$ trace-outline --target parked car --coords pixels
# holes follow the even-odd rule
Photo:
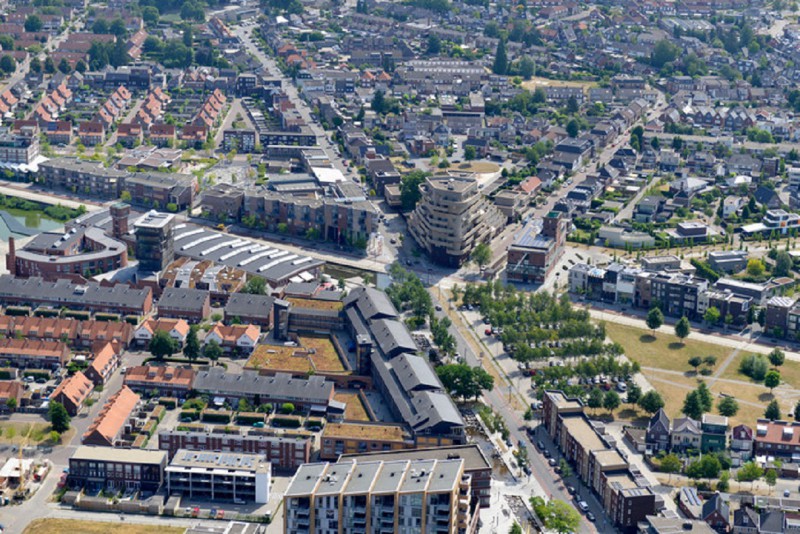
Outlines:
[[[586,518],[591,522],[595,522],[596,520],[596,516],[591,512],[587,512],[586,514]]]
[[[577,493],[577,489],[573,486],[571,485],[567,485],[566,488],[568,492],[570,495],[574,495]]]
[[[557,463],[556,459],[551,457],[551,458],[548,459],[548,463],[551,467],[555,467],[557,464]]]
[[[578,501],[577,505],[582,512],[588,512],[589,508],[588,504],[586,501],[580,500],[582,501]]]

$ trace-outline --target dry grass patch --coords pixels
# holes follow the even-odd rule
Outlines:
[[[170,527],[162,525],[141,525],[117,522],[114,523],[63,519],[36,519],[24,530],[24,534],[106,534],[110,532],[117,534],[183,534],[186,529],[181,527]]]
[[[717,357],[717,367],[733,350],[729,348],[701,341],[687,339],[683,344],[675,335],[659,333],[654,337],[649,331],[625,325],[613,323],[606,323],[607,336],[614,341],[622,345],[628,358],[639,363],[643,367],[650,367],[672,371],[687,372],[694,373],[692,368],[687,361],[694,356],[706,357],[711,356]]]
[[[309,351],[309,357],[314,364],[316,371],[321,372],[333,372],[340,373],[346,370],[330,338],[324,337],[301,337],[298,338],[300,346]]]

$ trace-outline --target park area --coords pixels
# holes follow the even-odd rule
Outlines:
[[[645,329],[617,323],[606,323],[606,330],[608,337],[622,346],[627,357],[641,366],[641,372],[653,387],[657,389],[666,403],[665,409],[670,417],[683,417],[681,412],[686,395],[697,387],[701,381],[706,383],[714,396],[714,407],[711,413],[717,413],[716,403],[726,396],[734,397],[738,404],[738,412],[730,418],[732,426],[740,423],[753,426],[757,418],[764,417],[766,407],[774,399],[778,401],[783,419],[793,412],[800,397],[800,392],[792,385],[800,383],[800,363],[788,359],[777,369],[781,376],[780,384],[772,392],[764,385],[763,380],[757,381],[742,373],[740,369],[743,360],[752,356],[753,351],[732,348],[689,338],[682,341],[675,335],[661,332],[654,335]]]
[[[169,527],[162,525],[140,525],[116,522],[102,522],[60,519],[39,519],[34,521],[24,530],[24,534],[106,534],[110,532],[117,534],[182,534],[187,529],[179,527]]]

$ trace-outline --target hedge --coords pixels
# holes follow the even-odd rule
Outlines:
[[[134,326],[138,326],[140,322],[140,317],[135,315],[127,315],[129,316],[125,316],[124,320],[128,323],[133,325]]]
[[[290,417],[285,417],[274,417],[272,420],[273,425],[277,427],[295,428],[299,428],[302,424],[300,418]]]
[[[117,322],[121,319],[119,314],[99,313],[98,312],[95,316],[95,320],[100,321],[113,322]]]
[[[193,421],[199,419],[200,415],[199,411],[192,410],[190,411],[181,411],[179,418],[179,420],[182,420],[187,418],[192,420]]]
[[[207,410],[202,413],[201,419],[205,422],[220,423],[229,423],[231,419],[231,413],[226,411]]]
[[[320,419],[308,419],[305,424],[306,427],[310,429],[321,429],[323,425],[323,421]]]
[[[154,420],[149,420],[143,427],[141,432],[145,434],[149,437],[152,436],[153,432],[157,426],[158,422]]]
[[[11,316],[29,316],[31,311],[30,307],[7,307],[5,310],[5,314]]]
[[[174,409],[177,407],[178,400],[173,397],[163,397],[158,400],[158,404],[164,407],[169,410]]]
[[[39,317],[55,317],[59,316],[60,312],[59,310],[49,309],[38,309],[34,311],[34,316]]]
[[[0,369],[0,379],[5,380],[12,379],[15,375],[15,373],[10,369]]]
[[[162,405],[159,405],[155,407],[151,413],[151,417],[155,419],[160,423],[163,419],[166,412],[166,408]]]
[[[143,366],[151,362],[160,362],[179,363],[199,365],[209,365],[209,360],[192,360],[184,358],[161,358],[149,357],[144,360]]]
[[[236,418],[236,422],[240,424],[246,424],[251,425],[257,422],[265,422],[265,414],[252,413],[248,412],[249,413],[239,413]]]

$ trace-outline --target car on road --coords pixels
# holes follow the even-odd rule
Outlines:
[[[557,464],[557,463],[556,459],[551,457],[551,458],[548,459],[548,463],[551,467],[555,467]]]
[[[567,485],[566,488],[568,492],[570,495],[574,495],[577,493],[577,489],[573,486],[571,485]]]
[[[578,508],[583,512],[588,512],[589,508],[588,503],[585,501],[581,500],[577,502],[577,504]]]
[[[586,514],[586,518],[591,522],[595,522],[596,520],[596,516],[591,512],[587,512]]]
[[[543,453],[544,457],[546,458],[550,458],[551,456],[551,454],[549,450],[545,449],[544,448]]]

